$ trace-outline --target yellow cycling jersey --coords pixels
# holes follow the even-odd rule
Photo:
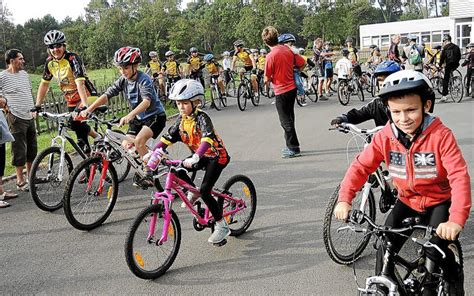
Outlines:
[[[217,62],[213,61],[209,63],[206,63],[205,67],[209,72],[212,75],[219,75],[219,69],[220,65]]]
[[[355,64],[356,63],[358,59],[357,54],[357,49],[353,47],[349,47],[351,48],[347,48],[349,52],[349,56],[348,57],[350,61],[351,59],[352,64]]]
[[[60,60],[55,60],[52,56],[48,57],[46,61],[42,78],[42,82],[49,83],[53,77],[59,82],[59,86],[65,96],[66,101],[68,102],[68,106],[74,106],[81,101],[77,88],[76,81],[85,81],[87,96],[97,96],[97,91],[87,77],[83,63],[79,56],[73,53],[66,51],[64,55]]]
[[[246,50],[241,50],[243,51],[237,52],[233,55],[235,56],[242,61],[243,61],[245,67],[246,66],[250,66],[254,65],[252,63],[251,53],[250,52]]]
[[[168,61],[163,64],[162,70],[166,72],[168,76],[175,77],[179,76],[178,75],[178,73],[179,65],[177,61],[171,60],[173,61]]]
[[[192,56],[188,58],[188,63],[190,66],[191,70],[195,70],[195,71],[200,69],[202,64],[202,61],[200,57],[198,56],[194,57]]]
[[[152,60],[150,61],[149,61],[147,65],[147,69],[150,69],[152,75],[160,72],[161,66],[159,61],[156,62]]]
[[[264,56],[259,56],[257,60],[257,69],[261,70],[265,70],[265,65],[266,57]]]

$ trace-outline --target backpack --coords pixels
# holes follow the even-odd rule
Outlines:
[[[413,45],[410,50],[409,54],[408,59],[409,64],[414,65],[416,65],[422,62],[422,58],[420,53],[416,45]]]

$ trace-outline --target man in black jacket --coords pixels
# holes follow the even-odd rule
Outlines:
[[[459,62],[461,58],[461,52],[459,47],[455,44],[451,42],[451,35],[445,35],[443,39],[444,46],[441,53],[440,62],[441,67],[445,63],[444,72],[444,78],[442,84],[442,97],[439,102],[446,102],[448,93],[448,88],[449,80],[451,76],[453,71],[459,66]]]
[[[471,95],[474,99],[474,91],[471,91],[472,75],[473,70],[474,72],[474,43],[469,43],[466,47],[467,50],[465,59],[461,66],[463,66],[461,67],[467,66],[466,81],[466,86],[465,84],[466,90],[466,96]]]

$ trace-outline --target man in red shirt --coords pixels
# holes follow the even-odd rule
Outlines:
[[[267,56],[265,66],[265,83],[272,82],[276,98],[275,103],[279,117],[280,122],[283,129],[286,143],[286,147],[282,151],[282,158],[290,158],[300,156],[300,147],[295,128],[295,122],[294,105],[297,93],[296,86],[294,80],[293,71],[294,67],[299,68],[305,64],[305,60],[300,56],[295,54],[286,46],[278,44],[278,31],[273,26],[267,26],[262,33],[262,38],[266,45],[272,50]]]

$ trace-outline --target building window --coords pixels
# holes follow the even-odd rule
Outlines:
[[[390,39],[388,35],[384,35],[382,36],[381,37],[381,47],[389,47],[390,43]]]
[[[439,31],[435,31],[437,32],[432,32],[432,42],[435,43],[435,42],[437,43],[441,43],[442,39],[441,36],[441,32]]]
[[[463,47],[467,46],[467,43],[468,45],[470,40],[471,28],[472,28],[471,23],[458,23],[456,26],[456,42],[458,46],[462,48]]]
[[[372,45],[380,46],[380,43],[379,36],[372,36]]]
[[[422,32],[421,35],[421,43],[424,43],[426,45],[431,44],[431,36],[430,32]]]
[[[400,34],[401,38],[400,39],[400,45],[406,46],[404,45],[408,43],[408,34],[404,33],[405,34]]]
[[[363,48],[367,48],[370,47],[371,43],[371,37],[363,37],[362,42],[362,46]]]

